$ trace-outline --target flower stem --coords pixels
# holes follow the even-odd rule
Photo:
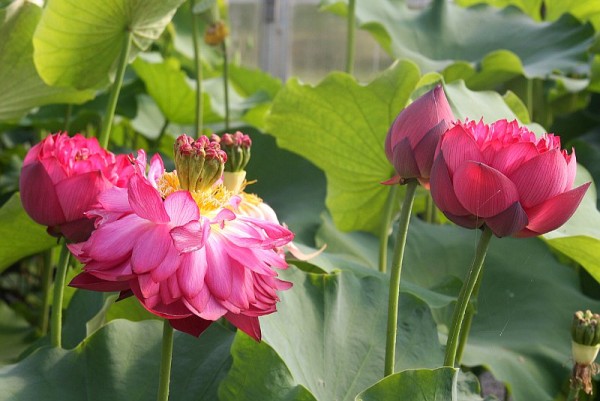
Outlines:
[[[349,74],[353,73],[355,53],[355,34],[356,30],[355,25],[355,16],[356,0],[349,0],[348,8],[347,13],[347,39],[346,60],[346,64],[345,71]]]
[[[42,288],[42,308],[40,326],[40,331],[42,336],[46,335],[48,331],[49,320],[50,302],[49,292],[51,283],[53,270],[52,259],[52,248],[43,253],[43,258],[41,270]]]
[[[467,342],[473,318],[476,312],[476,308],[473,302],[469,302],[462,325],[459,335],[459,341],[455,361],[456,364],[460,365],[465,346]],[[471,299],[476,301],[478,296],[479,289],[481,285],[482,278],[482,274],[479,274],[475,287],[471,296]]]
[[[169,389],[171,368],[173,348],[173,329],[168,320],[165,318],[163,325],[162,349],[161,356],[161,362],[159,378],[159,386],[157,398],[157,401],[167,401],[169,397]]]
[[[378,263],[379,271],[385,273],[387,269],[387,260],[388,240],[390,233],[390,228],[392,224],[392,217],[399,190],[399,185],[393,185],[390,189],[386,202],[382,219],[382,225],[379,238],[379,265]]]
[[[579,400],[579,396],[580,390],[584,387],[579,383],[575,383],[577,384],[571,384],[569,388],[569,392],[568,394],[567,401],[577,401]]]
[[[126,33],[119,57],[115,79],[110,92],[101,133],[100,132],[99,142],[102,147],[107,148],[111,129],[119,95],[123,81],[124,74],[128,63],[128,58],[131,46],[132,38],[132,34],[128,31]]]
[[[191,21],[194,56],[194,63],[196,83],[196,96],[195,119],[195,138],[199,138],[202,133],[203,119],[202,86],[202,77],[201,54],[200,42],[199,37],[200,35],[196,16],[193,11],[197,0],[191,0]]]
[[[223,56],[223,74],[224,96],[225,120],[224,119],[225,130],[228,131],[230,124],[230,114],[229,95],[228,91],[229,83],[229,78],[228,80],[229,72],[226,40],[223,40],[221,44]]]
[[[400,283],[402,265],[411,212],[418,183],[416,180],[412,180],[407,183],[405,195],[399,219],[398,236],[393,258],[390,282],[388,310],[386,345],[384,372],[384,376],[389,376],[394,372],[398,314]]]
[[[461,334],[461,329],[467,308],[475,288],[482,269],[486,254],[492,235],[492,231],[486,226],[480,238],[474,258],[466,280],[461,289],[454,312],[449,336],[446,347],[444,366],[454,367],[457,353],[459,337]]]
[[[61,239],[61,250],[54,283],[53,302],[52,306],[51,327],[51,344],[55,347],[62,347],[62,308],[65,282],[66,274],[69,263],[70,253],[67,247],[64,239]]]

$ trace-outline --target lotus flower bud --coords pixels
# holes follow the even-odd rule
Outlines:
[[[204,37],[204,41],[208,44],[214,46],[221,44],[226,38],[230,34],[226,25],[223,20],[218,20],[207,27]]]
[[[219,143],[210,139],[206,136],[202,136],[195,141],[190,137],[186,135],[182,135],[177,138],[174,146],[175,160],[177,175],[182,189],[192,191],[202,191],[211,187],[222,176],[227,155],[220,147]]]
[[[221,147],[227,154],[227,161],[225,165],[225,171],[223,177],[224,184],[228,190],[238,194],[241,191],[246,175],[245,169],[251,157],[251,148],[252,142],[249,136],[238,131],[233,134],[226,133],[219,139]]]

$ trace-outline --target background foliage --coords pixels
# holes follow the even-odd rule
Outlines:
[[[294,261],[282,276],[295,286],[282,294],[278,312],[261,320],[264,340],[260,343],[217,323],[198,339],[177,333],[170,395],[177,400],[434,400],[483,400],[476,375],[487,369],[505,385],[514,400],[564,400],[570,365],[570,320],[575,309],[600,310],[600,219],[596,189],[591,187],[575,217],[560,229],[535,239],[492,239],[476,314],[463,362],[467,375],[441,365],[450,312],[477,242],[477,233],[447,224],[429,224],[420,220],[427,194],[419,191],[410,230],[401,294],[396,373],[382,381],[388,276],[376,271],[378,239],[389,188],[379,184],[393,173],[382,149],[388,127],[404,106],[441,80],[456,117],[485,121],[515,117],[537,132],[559,133],[566,148],[575,148],[579,163],[578,182],[600,181],[600,68],[597,43],[600,9],[596,0],[437,1],[416,10],[406,0],[357,1],[356,22],[373,36],[396,61],[369,82],[359,82],[350,74],[333,71],[314,87],[295,77],[284,83],[265,72],[234,63],[229,64],[231,129],[251,134],[254,144],[248,176],[259,181],[249,188],[270,203],[296,234],[296,243],[306,251],[328,244],[325,252],[308,262]],[[173,139],[182,132],[193,132],[195,85],[190,46],[190,4],[174,1],[113,0],[109,2],[49,0],[44,9],[29,1],[0,2],[0,205],[0,400],[151,399],[155,393],[159,359],[160,325],[132,299],[114,303],[114,297],[69,290],[65,318],[65,349],[52,349],[40,330],[41,264],[57,262],[56,241],[24,214],[18,196],[18,176],[23,157],[31,145],[49,132],[65,130],[93,135],[100,130],[108,88],[124,32],[129,29],[136,39],[119,102],[110,147],[114,152],[131,152],[141,148],[162,153],[169,165]],[[206,132],[224,131],[224,100],[221,52],[203,44],[203,110]],[[323,0],[321,10],[345,16],[347,1]]]

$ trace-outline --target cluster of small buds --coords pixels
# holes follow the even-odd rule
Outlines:
[[[600,314],[595,314],[588,310],[575,312],[574,316],[571,331],[573,341],[579,344],[589,346],[597,346],[600,342]]]
[[[226,25],[223,20],[218,20],[207,27],[205,32],[204,39],[205,43],[213,46],[220,45],[225,40],[229,33],[228,29]]]
[[[218,141],[213,140],[203,135],[196,140],[184,134],[178,137],[174,145],[175,161],[176,169],[181,188],[190,191],[202,191],[210,188],[217,181],[221,178],[227,158],[227,154],[221,148]]]
[[[600,349],[600,315],[587,310],[575,312],[571,327],[572,345],[572,355],[575,363],[572,371],[571,380],[571,392],[576,394],[574,399],[578,399],[577,394],[581,389],[587,394],[591,394],[593,389],[592,382],[592,377],[597,371],[597,366],[594,362]]]
[[[221,148],[227,153],[227,161],[225,165],[225,171],[230,172],[236,172],[243,171],[247,165],[250,159],[252,142],[249,136],[238,131],[233,134],[225,133],[220,138],[214,134],[213,136],[220,141]]]

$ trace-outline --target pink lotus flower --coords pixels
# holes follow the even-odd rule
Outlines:
[[[388,159],[395,169],[398,175],[384,184],[404,183],[406,179],[418,179],[424,186],[428,186],[431,168],[434,158],[435,152],[440,136],[450,127],[454,117],[444,93],[440,85],[423,95],[404,109],[400,113],[393,123],[387,135],[385,143],[385,152]]]
[[[277,291],[288,289],[292,284],[279,280],[275,268],[284,269],[288,265],[278,249],[293,240],[293,234],[283,226],[268,220],[239,213],[242,198],[225,189],[220,180],[215,181],[215,171],[221,171],[225,156],[218,144],[203,137],[196,141],[182,135],[176,143],[176,173],[165,173],[162,161],[158,156],[153,157],[147,177],[142,169],[130,179],[127,189],[113,188],[101,194],[98,208],[89,212],[90,216],[96,217],[97,228],[86,242],[70,245],[70,249],[81,262],[85,263],[84,270],[69,285],[76,287],[99,291],[121,291],[123,296],[134,294],[147,310],[170,321],[174,328],[197,336],[215,320],[223,317],[258,341],[261,337],[258,317],[276,311]],[[188,190],[183,190],[179,182],[185,182]]]
[[[560,147],[560,137],[547,133],[539,139],[525,127],[520,127],[516,121],[500,120],[490,125],[473,121],[459,122],[442,136],[431,173],[431,193],[434,201],[450,220],[463,227],[476,228],[486,224],[497,237],[513,235],[520,237],[537,236],[558,228],[570,218],[580,203],[590,183],[572,189],[576,172],[576,158],[574,152],[570,155]]]
[[[94,224],[84,214],[96,202],[99,193],[114,186],[125,186],[128,179],[133,173],[133,169],[126,156],[117,156],[100,147],[96,138],[87,139],[80,134],[70,137],[64,132],[48,136],[34,147],[26,154],[20,178],[20,190],[22,203],[25,210],[33,220],[40,224],[48,226],[48,233],[55,235],[63,235],[71,241],[81,241],[89,237]]]

